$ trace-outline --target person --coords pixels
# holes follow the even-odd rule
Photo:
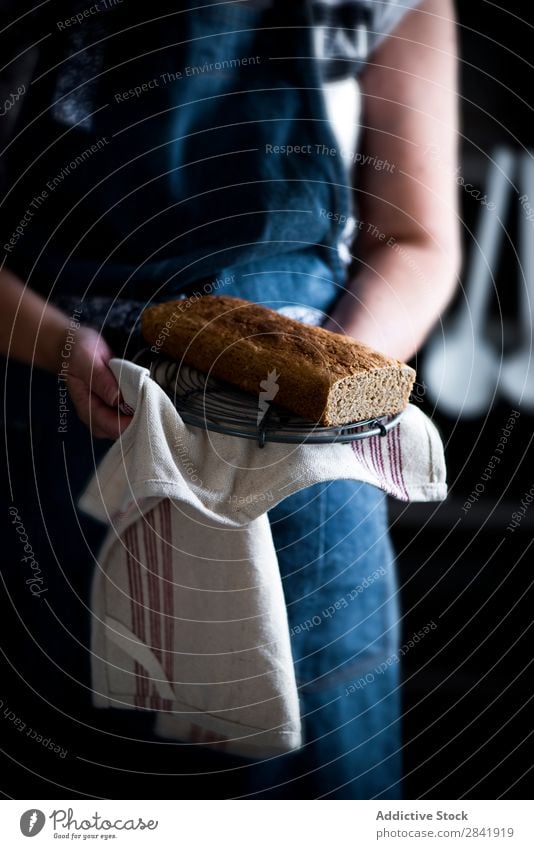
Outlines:
[[[314,486],[286,499],[269,513],[286,599],[304,731],[303,748],[288,755],[255,762],[153,737],[150,713],[92,710],[89,675],[90,581],[104,529],[76,510],[76,499],[101,456],[130,424],[108,363],[111,355],[132,356],[139,348],[137,315],[147,303],[206,291],[243,297],[347,334],[404,361],[414,356],[453,294],[460,256],[454,179],[457,139],[455,30],[452,0],[319,2],[199,2],[189,11],[163,1],[135,5],[117,0],[88,7],[77,1],[15,13],[12,3],[1,3],[11,20],[3,35],[11,62],[2,80],[2,240],[4,260],[0,274],[0,343],[5,356],[6,566],[3,572],[4,679],[14,714],[69,751],[52,761],[13,733],[7,752],[19,775],[41,790],[65,786],[76,793],[111,795],[120,776],[122,797],[170,794],[179,798],[400,798],[402,753],[399,667],[396,663],[348,696],[348,684],[396,655],[401,619],[384,495],[369,486],[345,480]],[[364,583],[367,588],[328,618],[323,611]]]

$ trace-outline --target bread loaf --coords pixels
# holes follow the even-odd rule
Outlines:
[[[154,351],[185,362],[204,372],[257,395],[267,388],[271,400],[310,421],[334,426],[399,412],[407,406],[415,375],[413,369],[348,337],[316,327],[309,326],[251,302],[228,296],[194,296],[183,300],[161,303],[146,309],[142,316],[142,333]]]

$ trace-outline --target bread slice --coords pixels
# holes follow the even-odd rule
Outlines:
[[[334,426],[399,412],[407,406],[415,377],[415,371],[399,361],[384,355],[346,336],[303,324],[262,306],[237,298],[225,296],[193,296],[187,299],[157,304],[145,310],[142,316],[142,331],[153,352],[184,361],[200,370],[284,407],[311,422]]]

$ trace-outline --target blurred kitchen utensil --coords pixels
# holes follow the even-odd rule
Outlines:
[[[534,224],[528,217],[526,209],[522,208],[519,213],[518,242],[519,266],[519,311],[517,324],[520,346],[518,350],[503,359],[500,381],[500,391],[512,403],[529,411],[534,411],[534,366],[532,346],[533,340],[532,320],[534,308]],[[534,160],[532,152],[525,152],[520,159],[519,190],[527,201],[534,204]]]
[[[423,376],[429,395],[443,412],[454,417],[474,418],[484,413],[490,406],[498,385],[500,357],[484,336],[484,329],[487,317],[494,278],[504,231],[504,221],[508,207],[514,173],[514,153],[507,148],[497,148],[488,172],[487,189],[488,204],[494,203],[493,210],[484,205],[481,209],[471,251],[464,292],[464,299],[456,316],[430,340],[422,368]]]

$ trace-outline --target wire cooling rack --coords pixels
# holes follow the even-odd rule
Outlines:
[[[260,412],[257,396],[244,392],[229,384],[209,376],[186,364],[165,360],[152,360],[149,365],[150,375],[163,389],[172,401],[183,420],[188,424],[217,432],[255,440],[261,448],[268,442],[289,443],[321,443],[346,442],[368,438],[377,435],[383,436],[398,423],[402,413],[391,416],[385,416],[333,427],[323,426],[306,420],[271,402],[267,404],[265,411]]]

